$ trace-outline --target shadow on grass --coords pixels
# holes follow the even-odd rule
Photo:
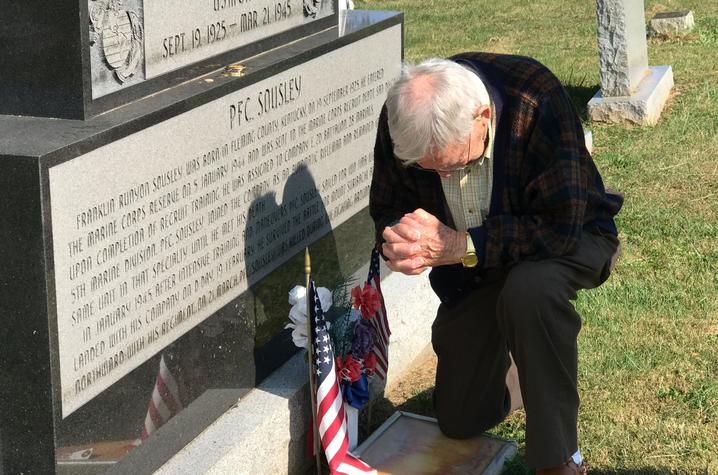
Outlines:
[[[362,410],[359,427],[359,436],[360,440],[364,440],[376,430],[384,422],[393,414],[398,411],[408,412],[429,417],[435,417],[432,400],[433,388],[429,388],[420,392],[398,405],[393,404],[391,401],[383,397],[375,399],[368,410]]]
[[[586,122],[588,119],[588,114],[587,105],[590,100],[600,88],[600,85],[584,86],[582,81],[578,84],[565,84],[564,86],[582,122]]]

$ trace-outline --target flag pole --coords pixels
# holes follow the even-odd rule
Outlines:
[[[317,396],[315,367],[314,362],[314,341],[313,334],[311,330],[311,306],[313,303],[310,298],[311,261],[308,247],[305,247],[305,254],[306,293],[307,311],[307,330],[309,374],[311,403],[313,427],[312,425],[313,443],[317,475],[322,475],[321,455],[319,447],[319,437],[317,419],[317,407],[316,396]]]

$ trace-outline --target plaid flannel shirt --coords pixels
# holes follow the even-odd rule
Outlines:
[[[449,58],[473,69],[482,79],[496,105],[497,127],[494,150],[493,191],[489,214],[482,225],[468,230],[476,247],[480,262],[477,270],[505,267],[522,260],[535,260],[570,253],[576,245],[585,226],[598,227],[613,234],[617,233],[613,219],[622,206],[622,195],[605,191],[601,177],[585,146],[584,133],[578,116],[560,81],[544,66],[531,58],[485,53],[465,53]],[[370,213],[375,223],[377,243],[381,244],[383,228],[418,208],[423,208],[448,225],[453,226],[437,173],[403,167],[394,155],[384,107],[380,116],[375,147],[374,166],[370,197]],[[460,265],[436,267],[432,272],[451,279],[451,273],[462,272]],[[432,283],[440,275],[432,275]]]

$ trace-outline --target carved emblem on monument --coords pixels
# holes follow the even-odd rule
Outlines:
[[[303,0],[303,7],[304,17],[316,18],[320,10],[321,6],[322,0]]]
[[[91,0],[89,6],[89,13],[91,26],[90,31],[90,40],[93,47],[100,46],[107,65],[115,74],[117,80],[122,83],[128,80],[136,71],[141,62],[143,54],[143,36],[142,20],[137,12],[122,9],[121,0]]]

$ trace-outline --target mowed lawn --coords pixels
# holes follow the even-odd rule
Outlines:
[[[585,118],[585,103],[600,86],[594,0],[405,0],[401,1],[357,0],[356,8],[404,11],[405,17],[405,59],[413,61],[432,56],[444,57],[461,51],[479,50],[532,56],[549,66],[565,84],[594,137],[594,157],[608,187],[624,192],[627,200],[617,220],[624,251],[615,274],[602,288],[581,294],[576,305],[585,320],[580,337],[580,445],[594,473],[677,473],[718,474],[718,0],[645,2],[647,21],[657,11],[692,9],[696,16],[696,28],[690,37],[680,40],[649,39],[649,65],[672,65],[676,84],[674,93],[657,127],[595,124]],[[523,451],[523,412],[516,413],[495,432],[518,441]],[[520,456],[507,467],[507,474],[528,472]],[[423,413],[431,414],[430,398],[421,396]]]

